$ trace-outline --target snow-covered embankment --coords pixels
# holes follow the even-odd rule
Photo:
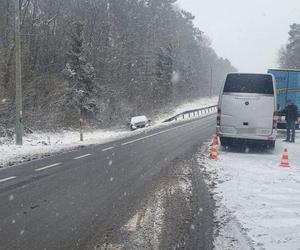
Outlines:
[[[204,170],[208,173],[209,181],[214,181],[215,187],[213,188],[214,196],[220,208],[217,213],[220,220],[224,219],[224,208],[229,211],[231,217],[235,218],[241,225],[243,230],[252,242],[255,249],[270,249],[274,250],[278,249],[293,250],[300,249],[300,143],[300,134],[297,135],[299,139],[295,144],[283,142],[279,138],[276,148],[274,152],[253,152],[247,153],[241,152],[225,151],[221,150],[218,161],[208,160]],[[225,232],[221,228],[221,232],[216,240],[216,249],[236,249],[233,244],[229,242]],[[284,148],[288,148],[291,168],[283,168],[279,166]]]

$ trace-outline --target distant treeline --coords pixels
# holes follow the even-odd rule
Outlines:
[[[151,114],[161,109],[189,100],[217,93],[226,73],[236,70],[227,59],[218,57],[204,33],[194,26],[192,14],[178,8],[175,0],[21,0],[22,73],[24,96],[24,123],[32,127],[44,128],[74,125],[79,111],[86,117],[102,126],[123,122],[128,116],[142,113]],[[9,126],[13,123],[15,87],[14,0],[0,0],[0,113],[2,124]]]
[[[287,44],[280,49],[279,54],[279,65],[284,68],[296,69],[300,69],[300,24],[294,23],[290,26],[289,36]]]

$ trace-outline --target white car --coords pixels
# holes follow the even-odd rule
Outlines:
[[[220,137],[221,144],[224,146],[231,146],[240,142],[250,141],[258,142],[266,144],[270,148],[274,148],[277,132],[277,111],[276,92],[275,79],[273,75],[269,74],[246,74],[232,73],[227,75],[227,77],[219,98],[217,122],[217,133]]]
[[[136,129],[150,126],[151,120],[149,119],[145,116],[135,116],[130,119],[130,126],[131,130],[136,130]]]

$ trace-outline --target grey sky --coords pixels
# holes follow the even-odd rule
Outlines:
[[[286,43],[288,38],[289,25],[294,22],[300,23],[300,0],[178,0],[180,7],[193,13],[196,17],[195,24],[211,38],[212,44],[218,55],[230,59],[233,64],[242,72],[265,72],[268,68],[277,66],[277,57],[279,48]]]

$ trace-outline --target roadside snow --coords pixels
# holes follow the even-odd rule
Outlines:
[[[54,133],[39,133],[29,134],[23,137],[23,146],[19,146],[15,145],[13,141],[2,139],[0,146],[0,166],[12,165],[19,162],[26,160],[34,159],[44,155],[49,155],[60,151],[74,148],[85,145],[100,144],[108,142],[117,139],[122,138],[129,135],[131,133],[128,131],[114,131],[94,130],[96,131],[84,132],[84,142],[80,142],[79,138],[79,132],[75,131],[65,131]]]
[[[179,106],[174,110],[174,115],[175,115],[182,112],[189,110],[195,109],[203,107],[207,107],[215,105],[217,105],[218,101],[218,97],[216,96],[212,98],[202,98],[193,102],[186,103]]]
[[[162,238],[162,233],[164,222],[165,208],[165,204],[166,194],[164,189],[156,191],[149,199],[146,203],[144,207],[140,208],[127,222],[127,223],[120,228],[120,230],[116,230],[113,235],[113,239],[109,239],[109,243],[105,238],[105,242],[97,245],[94,249],[101,250],[107,250],[130,249],[134,250],[145,249],[159,249],[160,242]]]
[[[279,249],[292,250],[300,249],[300,156],[299,152],[300,146],[300,140],[293,144],[285,143],[278,139],[275,152],[250,152],[250,153],[226,151],[221,150],[218,161],[208,160],[206,167],[206,171],[215,184],[213,189],[215,198],[219,204],[220,209],[217,214],[222,213],[222,207],[228,209],[232,217],[236,218],[245,232],[253,242],[254,249],[270,249],[275,250]],[[281,158],[284,148],[288,148],[291,168],[283,168],[279,167]],[[216,249],[233,249],[231,248],[225,248],[226,244],[223,239],[216,239]],[[219,243],[223,241],[223,246]]]
[[[178,106],[174,108],[174,109],[170,114],[164,115],[166,114],[161,115],[158,117],[156,122],[161,122],[169,118],[181,113],[185,111],[196,109],[217,105],[218,101],[218,97],[216,96],[212,98],[202,98],[198,100],[192,101],[194,102],[189,102]]]
[[[3,167],[13,165],[28,160],[35,159],[65,150],[71,150],[80,146],[96,144],[102,144],[119,139],[139,134],[146,133],[160,126],[166,126],[169,124],[160,124],[165,119],[158,119],[152,124],[154,125],[147,128],[134,131],[129,131],[129,129],[117,130],[112,131],[104,130],[84,131],[84,142],[79,142],[79,132],[69,130],[52,133],[45,133],[39,132],[31,134],[27,134],[23,139],[23,146],[16,146],[13,140],[6,138],[0,138],[0,168]],[[194,102],[185,104],[175,109],[173,113],[169,115],[165,115],[166,119],[185,110],[203,107],[213,105],[217,102],[217,99],[202,98]]]

